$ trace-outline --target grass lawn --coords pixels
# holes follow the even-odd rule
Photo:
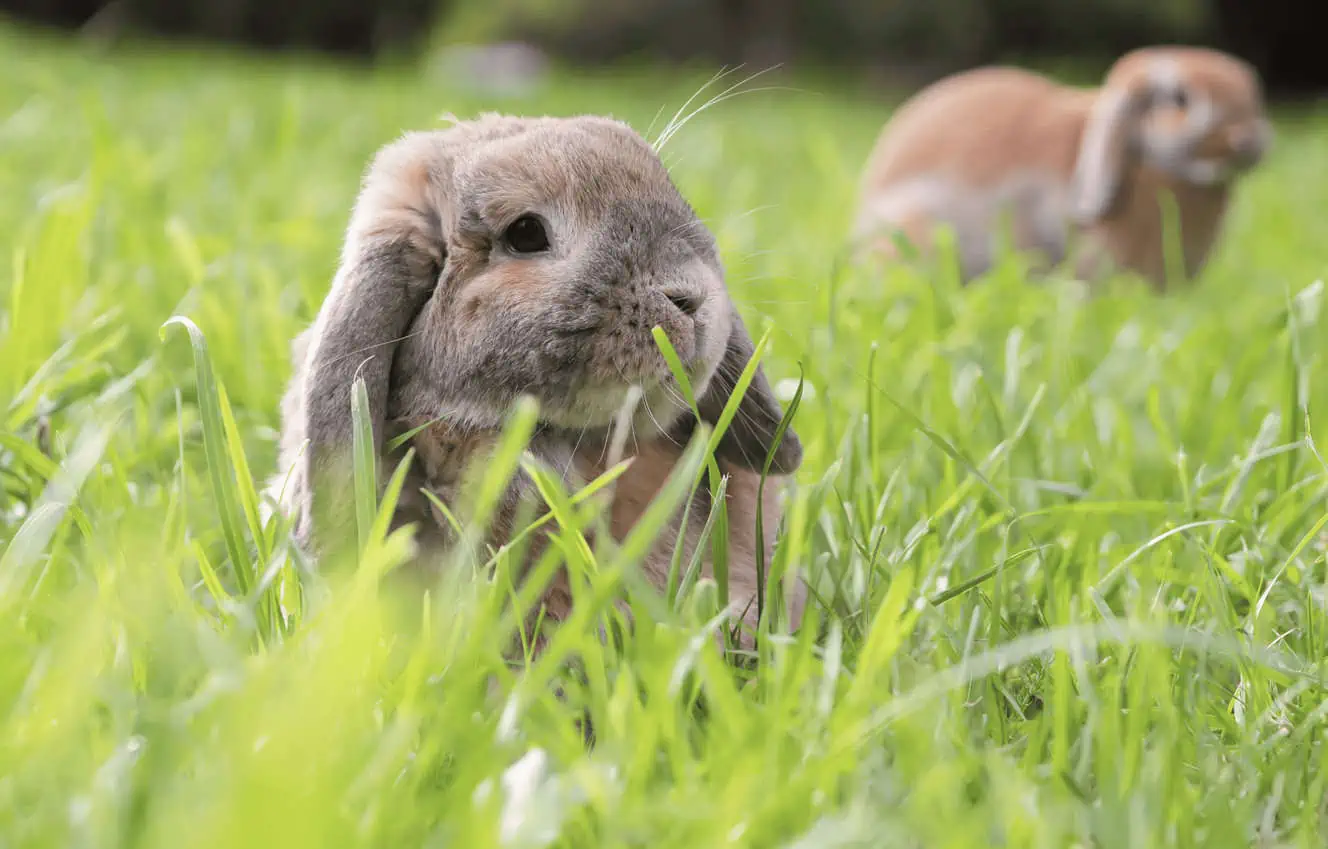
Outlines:
[[[733,293],[757,336],[769,329],[772,381],[807,380],[795,423],[807,448],[778,553],[810,577],[821,600],[800,634],[766,643],[760,673],[730,669],[701,635],[715,592],[705,584],[661,606],[619,650],[599,640],[602,606],[624,574],[616,561],[586,574],[595,596],[557,638],[558,650],[517,674],[502,663],[504,589],[494,580],[446,580],[424,599],[377,586],[397,549],[374,545],[357,571],[312,575],[281,555],[281,534],[251,539],[249,485],[271,474],[289,343],[322,302],[363,165],[378,146],[447,112],[609,113],[657,131],[711,71],[561,77],[534,95],[492,101],[424,75],[196,53],[99,56],[5,30],[0,37],[0,559],[0,847],[716,847],[985,847],[1322,846],[1326,835],[1328,578],[1324,276],[1328,259],[1328,115],[1282,114],[1274,157],[1239,194],[1222,247],[1201,286],[1162,299],[1121,280],[1089,299],[1071,285],[1026,282],[1015,263],[963,290],[946,275],[839,265],[859,165],[890,105],[817,79],[729,100],[694,118],[663,151],[681,188],[719,236]],[[189,336],[170,316],[188,317],[207,339],[202,386]],[[588,751],[574,721],[588,710],[598,740]],[[574,680],[561,667],[574,655],[584,671]]]

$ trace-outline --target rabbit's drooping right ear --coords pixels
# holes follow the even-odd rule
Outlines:
[[[761,472],[768,456],[771,460],[770,474],[785,475],[794,473],[802,462],[802,445],[793,427],[787,428],[777,446],[774,441],[783,411],[763,370],[758,369],[743,394],[738,409],[716,448],[716,456],[743,470]],[[719,367],[697,399],[698,411],[704,421],[714,427],[731,398],[738,380],[754,353],[756,347],[740,317],[734,309],[732,328]],[[691,438],[696,422],[692,417],[682,416],[670,434],[672,442],[683,444]]]
[[[956,237],[961,276],[967,281],[990,270],[1001,247],[1020,250],[1042,269],[1065,262],[1083,277],[1094,280],[1114,271],[1132,271],[1162,288],[1173,271],[1192,279],[1205,264],[1221,227],[1234,185],[1264,158],[1272,137],[1256,72],[1248,64],[1216,50],[1157,46],[1127,53],[1114,64],[1100,89],[1074,89],[1016,67],[986,67],[954,75],[921,91],[897,111],[882,131],[864,169],[854,241],[890,257],[892,235],[905,235],[924,253],[931,253],[936,229],[946,225]],[[1177,240],[1183,268],[1168,262],[1170,241]],[[1170,201],[1178,211],[1179,233],[1171,228]],[[1005,223],[1013,224],[1006,240]]]

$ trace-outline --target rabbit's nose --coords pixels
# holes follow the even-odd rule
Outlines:
[[[1241,161],[1252,164],[1258,161],[1265,153],[1271,142],[1271,129],[1265,122],[1249,122],[1231,127],[1227,133],[1227,140],[1233,152]]]

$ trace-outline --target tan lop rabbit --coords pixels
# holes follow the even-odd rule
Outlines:
[[[1235,181],[1262,160],[1273,138],[1257,74],[1247,63],[1215,50],[1186,47],[1149,47],[1127,53],[1112,66],[1101,89],[1075,89],[1019,68],[990,67],[957,74],[928,87],[904,104],[883,129],[864,169],[855,235],[886,255],[894,254],[891,232],[900,232],[923,252],[931,248],[937,225],[952,227],[963,278],[967,281],[991,268],[1001,233],[1011,236],[1013,246],[1053,265],[1068,259],[1082,279],[1095,280],[1114,270],[1133,271],[1160,288],[1168,281],[1163,194],[1174,196],[1180,225],[1181,265],[1174,270],[1191,280],[1203,268],[1219,233]]]
[[[603,117],[527,118],[487,115],[440,130],[412,133],[380,150],[366,174],[346,235],[341,264],[316,320],[293,344],[294,373],[284,401],[280,467],[273,483],[295,523],[296,540],[316,552],[354,520],[349,510],[352,382],[358,373],[365,381],[380,470],[385,476],[401,459],[385,449],[392,437],[437,420],[411,439],[418,453],[398,507],[397,523],[415,522],[421,562],[434,557],[452,543],[447,525],[421,490],[450,502],[465,466],[492,445],[513,403],[523,394],[539,401],[540,421],[529,449],[576,485],[604,470],[608,438],[633,385],[643,393],[631,424],[635,462],[617,482],[610,509],[612,534],[620,540],[639,518],[680,457],[695,423],[650,332],[660,325],[682,358],[704,419],[716,421],[755,348],[728,294],[715,240],[677,190],[652,147],[628,126]],[[791,428],[777,447],[764,495],[764,540],[754,534],[758,480],[783,413],[765,375],[758,371],[715,455],[729,478],[726,495],[730,519],[730,597],[750,625],[756,622],[756,548],[764,544],[768,564],[779,513],[780,476],[798,469],[802,448]],[[535,498],[532,482],[519,475],[508,492],[494,532],[501,543],[522,498]],[[676,532],[663,534],[644,567],[660,586],[668,574]],[[696,494],[685,539],[690,552],[710,510],[705,486]],[[564,582],[545,597],[549,615],[561,619],[571,606]],[[806,596],[797,583],[790,611],[796,622]]]

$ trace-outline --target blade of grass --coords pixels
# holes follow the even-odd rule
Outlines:
[[[173,326],[183,327],[189,335],[195,367],[196,388],[203,431],[203,439],[209,479],[222,527],[223,535],[237,585],[241,595],[248,595],[256,580],[255,567],[243,538],[239,516],[242,512],[233,479],[234,469],[229,467],[224,428],[222,424],[218,392],[205,335],[191,319],[177,315],[167,320],[161,327],[160,334],[164,342],[166,331]]]

